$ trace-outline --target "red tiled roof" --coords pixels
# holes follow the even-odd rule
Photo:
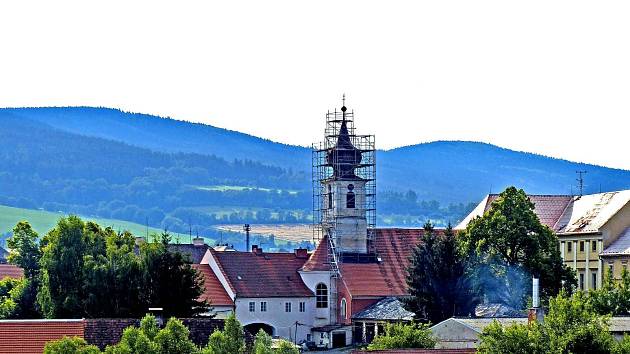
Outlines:
[[[63,338],[64,336],[71,337],[76,336],[84,338],[84,324],[83,320],[9,320],[5,321],[0,321],[0,353],[42,354],[46,342]]]
[[[0,264],[0,280],[6,277],[8,277],[18,279],[23,277],[24,275],[23,269],[17,266],[10,264]]]
[[[327,236],[324,236],[313,253],[311,254],[309,258],[304,265],[302,269],[304,271],[330,271],[330,266],[328,262],[328,241]]]
[[[266,253],[256,254],[252,252],[216,252],[211,250],[220,267],[238,297],[306,297],[314,295],[303,282],[298,272],[304,265],[307,260],[306,258],[299,258],[293,253]]]
[[[376,229],[374,245],[381,262],[364,264],[354,263],[342,263],[340,267],[342,280],[353,297],[378,297],[407,295],[406,276],[406,270],[412,250],[417,244],[424,233],[424,229]],[[437,234],[443,230],[435,230]]]
[[[572,201],[573,197],[568,195],[528,195],[529,199],[535,206],[534,211],[541,223],[547,226],[553,230],[557,231],[556,225],[558,221],[567,207]],[[485,208],[485,212],[490,209],[492,203],[498,198],[499,194],[490,194]]]
[[[220,282],[208,264],[200,264],[198,265],[192,265],[196,270],[203,275],[204,281],[204,293],[200,296],[200,300],[207,300],[212,306],[234,306],[233,302]]]

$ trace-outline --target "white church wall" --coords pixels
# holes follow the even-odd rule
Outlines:
[[[300,274],[303,281],[308,288],[315,294],[317,285],[321,283],[325,284],[329,292],[331,288],[330,281],[331,273],[326,271],[315,271],[305,272],[301,271]],[[317,308],[314,305],[314,318],[313,325],[316,327],[325,325],[330,324],[330,292],[329,295],[329,303],[327,308]]]

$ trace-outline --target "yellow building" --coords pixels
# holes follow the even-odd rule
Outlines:
[[[554,195],[529,195],[530,200],[535,204],[535,212],[542,223],[550,227],[559,237],[561,255],[566,264],[577,272],[578,288],[586,290],[601,287],[603,273],[607,268],[612,271],[615,278],[619,278],[623,267],[626,267],[630,258],[630,190],[611,192],[580,196]],[[475,209],[456,227],[463,230],[471,219],[482,214],[490,208],[492,203],[499,195],[492,194],[485,197]]]

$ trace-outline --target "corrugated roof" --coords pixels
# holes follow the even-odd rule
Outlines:
[[[2,279],[6,277],[15,278],[15,279],[22,278],[24,275],[23,269],[17,266],[10,264],[0,264],[0,279]]]
[[[615,255],[626,255],[630,254],[630,228],[627,228],[615,241],[604,250],[601,254],[610,256]]]
[[[196,270],[203,275],[204,281],[204,293],[200,296],[200,300],[207,300],[212,306],[233,306],[234,303],[227,293],[215,274],[208,264],[200,264],[198,265],[192,265]]]
[[[409,321],[414,320],[415,314],[405,309],[401,301],[395,297],[387,297],[355,314],[351,317],[354,319],[360,319],[383,320],[389,321],[400,320],[405,320]]]
[[[598,232],[601,227],[622,208],[630,202],[630,190],[623,190],[625,191],[609,192],[575,197],[574,202],[568,208],[558,223],[557,229],[559,233],[563,233],[582,232],[586,233],[591,232]]]
[[[293,253],[268,253],[256,254],[252,252],[218,252],[211,250],[212,254],[219,264],[221,269],[238,297],[306,297],[314,295],[303,282],[298,272],[304,265],[307,259],[298,257]]]

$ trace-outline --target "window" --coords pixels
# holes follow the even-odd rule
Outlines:
[[[354,186],[353,184],[349,184],[348,186],[348,190],[349,190],[346,197],[346,208],[350,208],[354,209],[355,207],[355,193],[353,192]]]
[[[347,317],[347,306],[346,299],[342,297],[340,309],[342,319],[346,319]]]
[[[592,251],[595,252],[597,251],[597,241],[592,241]]]
[[[255,312],[255,302],[249,302],[249,312]]]
[[[264,301],[260,303],[260,311],[262,312],[266,312],[267,310],[267,303],[268,302]]]
[[[328,187],[328,209],[332,209],[333,207],[332,192],[332,188],[329,184]]]
[[[573,242],[572,241],[568,241],[570,242],[567,242],[568,250],[568,252],[571,252],[572,250],[572,246]]]
[[[614,264],[613,262],[609,262],[608,265],[609,270],[610,274],[612,274],[614,277]]]
[[[581,273],[579,275],[579,286],[580,290],[584,290],[584,275],[585,274]]]
[[[292,310],[292,304],[290,302],[286,302],[285,305],[285,312],[291,312]]]
[[[584,241],[580,241],[580,252],[584,252]]]
[[[596,272],[592,272],[592,287],[594,290],[597,289],[597,274]]]
[[[325,284],[321,283],[316,286],[316,307],[319,308],[327,308],[328,306],[328,294],[327,287]]]
[[[305,302],[299,302],[299,312],[305,312]]]

